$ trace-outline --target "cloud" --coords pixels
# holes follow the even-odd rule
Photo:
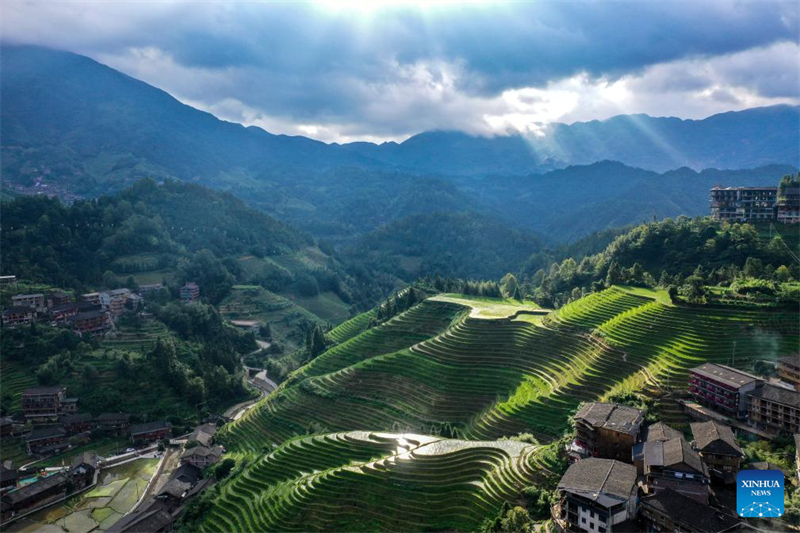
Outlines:
[[[794,2],[633,2],[429,3],[424,7],[393,3],[124,2],[39,2],[8,0],[2,3],[2,40],[38,44],[80,52],[174,94],[177,98],[230,120],[259,125],[273,132],[307,135],[329,141],[400,139],[425,129],[456,129],[477,134],[494,134],[514,130],[538,132],[540,122],[584,120],[634,112],[695,118],[730,109],[798,100],[798,5]]]

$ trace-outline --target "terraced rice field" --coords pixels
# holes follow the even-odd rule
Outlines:
[[[279,391],[221,433],[229,448],[244,452],[260,451],[265,444],[282,442],[295,435],[356,429],[422,433],[486,440],[530,431],[543,440],[560,435],[580,402],[600,399],[617,389],[684,389],[688,369],[704,361],[730,362],[734,341],[737,347],[736,367],[748,368],[752,361],[797,351],[800,337],[797,312],[715,307],[689,307],[665,305],[646,291],[612,288],[576,301],[534,323],[517,314],[531,306],[501,310],[510,303],[476,300],[475,307],[496,309],[488,319],[473,311],[468,297],[431,298],[380,326],[364,331],[327,351],[291,376]]]
[[[165,338],[171,335],[165,325],[159,321],[152,319],[147,319],[139,330],[121,327],[117,329],[115,335],[104,338],[101,347],[106,348],[138,352],[147,352],[153,349],[159,337]]]
[[[370,321],[376,316],[375,311],[371,311],[360,314],[355,317],[340,324],[330,331],[327,335],[333,341],[340,344],[365,331],[369,326]]]
[[[0,391],[4,397],[11,396],[12,400],[12,411],[19,411],[21,408],[21,397],[23,392],[26,388],[33,387],[38,385],[36,378],[24,364],[24,363],[2,359],[0,363]]]
[[[413,434],[393,434],[352,431],[296,439],[288,442],[256,461],[224,486],[201,527],[203,532],[242,531],[418,531],[441,530],[475,531],[484,519],[495,516],[504,502],[515,499],[522,488],[534,484],[539,474],[534,458],[537,449],[531,445],[510,441],[463,441]]]

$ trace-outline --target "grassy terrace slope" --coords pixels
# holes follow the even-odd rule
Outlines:
[[[420,435],[375,433],[352,431],[292,440],[256,461],[223,487],[217,500],[201,526],[204,532],[239,531],[411,531],[444,530],[475,531],[485,518],[493,517],[505,501],[513,499],[523,487],[532,485],[537,475],[533,458],[535,446],[511,441],[485,442],[452,440]]]
[[[704,361],[728,362],[737,341],[736,365],[746,368],[757,358],[772,358],[798,349],[798,312],[716,307],[693,308],[669,305],[657,291],[614,288],[588,296],[542,318],[532,305],[448,295],[431,298],[381,326],[365,331],[330,349],[294,374],[276,393],[221,434],[231,448],[240,451],[260,451],[265,444],[282,442],[295,435],[352,429],[419,432],[485,440],[529,431],[544,437],[559,435],[579,402],[598,399],[618,388],[685,387],[687,369]]]

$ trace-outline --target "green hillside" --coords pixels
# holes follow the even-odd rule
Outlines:
[[[380,326],[368,330],[332,348],[292,375],[279,391],[221,434],[228,447],[240,451],[258,451],[268,443],[279,443],[295,435],[353,429],[420,432],[475,439],[491,439],[530,431],[545,440],[559,435],[566,428],[570,413],[583,401],[595,400],[622,389],[684,389],[689,368],[707,360],[730,364],[734,341],[737,347],[736,366],[747,368],[757,359],[772,358],[797,350],[800,331],[797,311],[714,306],[696,307],[666,305],[660,292],[614,287],[577,301],[542,318],[531,305],[511,305],[507,301],[448,296],[433,297]]]
[[[532,445],[509,441],[487,442],[451,440],[412,434],[393,434],[353,431],[310,437],[289,441],[244,469],[220,490],[216,503],[200,522],[200,530],[207,532],[232,531],[410,531],[445,530],[476,531],[485,519],[494,517],[504,502],[518,498],[521,490],[535,481],[538,469],[532,461],[536,448]]]

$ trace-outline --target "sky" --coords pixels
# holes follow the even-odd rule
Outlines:
[[[800,104],[800,1],[741,0],[460,2],[358,1],[279,2],[47,1],[4,0],[0,5],[0,41],[14,43],[36,44],[83,54],[164,90],[185,103],[210,112],[223,119],[261,127],[273,133],[302,135],[330,142],[403,140],[424,130],[456,130],[478,135],[541,134],[542,123],[596,120],[631,113],[701,119],[715,113],[781,103]]]

